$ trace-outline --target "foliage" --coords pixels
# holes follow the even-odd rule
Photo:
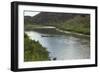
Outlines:
[[[24,20],[26,21],[25,24],[25,30],[33,30],[36,28],[34,27],[42,26],[40,27],[45,26],[53,26],[61,30],[75,32],[83,34],[90,35],[90,15],[88,14],[78,14],[64,13],[53,13],[47,12],[43,12],[35,16],[30,19],[28,16],[26,19],[26,16]],[[30,22],[28,23],[29,20],[34,22],[31,22],[31,25]]]
[[[88,16],[82,17],[84,16],[78,16],[65,22],[60,25],[56,25],[57,28],[68,31],[80,33],[89,35],[90,33],[90,17]]]
[[[49,54],[46,48],[42,47],[42,45],[37,41],[36,41],[29,39],[29,38],[25,33],[24,36],[24,61],[42,61],[49,60]]]

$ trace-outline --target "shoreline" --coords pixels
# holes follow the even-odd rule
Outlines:
[[[40,28],[45,29],[54,29],[58,31],[66,34],[70,33],[71,34],[79,35],[82,36],[80,35],[90,37],[90,35],[83,34],[75,32],[68,31],[62,30],[56,27],[52,26],[43,26],[41,27],[35,27],[35,29],[42,29]],[[34,30],[33,28],[32,30]]]
[[[73,32],[61,30],[57,28],[54,28],[58,31],[66,34],[67,33],[71,33],[72,34],[85,36],[90,37],[90,35],[80,34],[82,33]]]

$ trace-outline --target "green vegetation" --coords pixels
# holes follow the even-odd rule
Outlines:
[[[90,15],[88,14],[78,14],[64,13],[55,13],[51,12],[53,13],[47,12],[41,12],[41,13],[33,17],[25,16],[24,21],[25,21],[24,25],[25,23],[25,30],[34,30],[39,29],[35,27],[49,26],[53,26],[61,30],[66,31],[74,32],[83,34],[88,35],[90,35]]]
[[[24,30],[33,30],[39,27],[43,27],[43,25],[39,25],[33,24],[34,25],[30,24],[28,24],[24,26]]]
[[[49,53],[46,48],[42,47],[42,45],[37,41],[36,41],[29,39],[29,38],[25,33],[24,36],[24,61],[44,61],[49,60]]]
[[[88,16],[82,17],[84,16],[76,16],[76,17],[65,22],[59,25],[56,25],[54,26],[62,30],[67,31],[75,32],[84,34],[89,35],[90,33],[90,17]]]
[[[64,31],[68,31],[72,32],[79,33],[87,35],[90,35],[90,15],[88,14],[80,14],[64,13],[56,13],[50,12],[52,13],[48,12],[41,12],[41,13],[37,15],[32,17],[28,16],[24,16],[24,29],[25,31],[29,30],[33,31],[32,30],[42,33],[44,33],[48,34],[46,33],[57,34],[63,34],[63,32],[59,31],[60,30]],[[46,48],[41,45],[38,41],[36,41],[29,39],[29,38],[25,33],[24,38],[24,61],[44,61],[49,60],[49,54]],[[42,28],[46,26],[50,26],[57,27],[55,28]],[[57,31],[56,28],[58,29]]]

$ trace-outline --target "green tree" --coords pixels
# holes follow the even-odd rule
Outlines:
[[[46,48],[45,47],[41,47],[43,46],[37,41],[36,41],[29,39],[29,38],[25,33],[24,35],[24,61],[44,61],[49,60],[49,54]]]

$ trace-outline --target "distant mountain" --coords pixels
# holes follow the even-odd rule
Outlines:
[[[47,12],[43,12],[39,14],[34,17],[33,18],[33,24],[35,22],[36,23],[43,24],[56,23],[60,23],[65,21],[74,17],[76,15],[73,16],[72,14],[60,13],[51,13]]]
[[[90,15],[88,14],[82,14],[68,13],[61,13],[47,12],[42,12],[38,14],[37,15],[32,17],[28,16],[24,16],[24,21],[25,25],[30,25],[28,24],[33,25],[29,27],[29,26],[24,27],[30,29],[34,28],[33,24],[34,25],[37,25],[35,26],[39,25],[54,26],[57,28],[61,29],[62,30],[68,31],[81,33],[86,34],[88,34],[89,36],[90,32]]]
[[[25,23],[39,24],[45,25],[49,25],[53,23],[57,23],[55,24],[60,23],[61,23],[68,20],[73,18],[78,15],[81,15],[79,14],[65,13],[61,13],[47,12],[42,12],[37,15],[32,17],[28,16],[24,16],[24,19]]]
[[[27,24],[29,23],[32,24],[32,17],[28,16],[24,16],[24,23]]]

